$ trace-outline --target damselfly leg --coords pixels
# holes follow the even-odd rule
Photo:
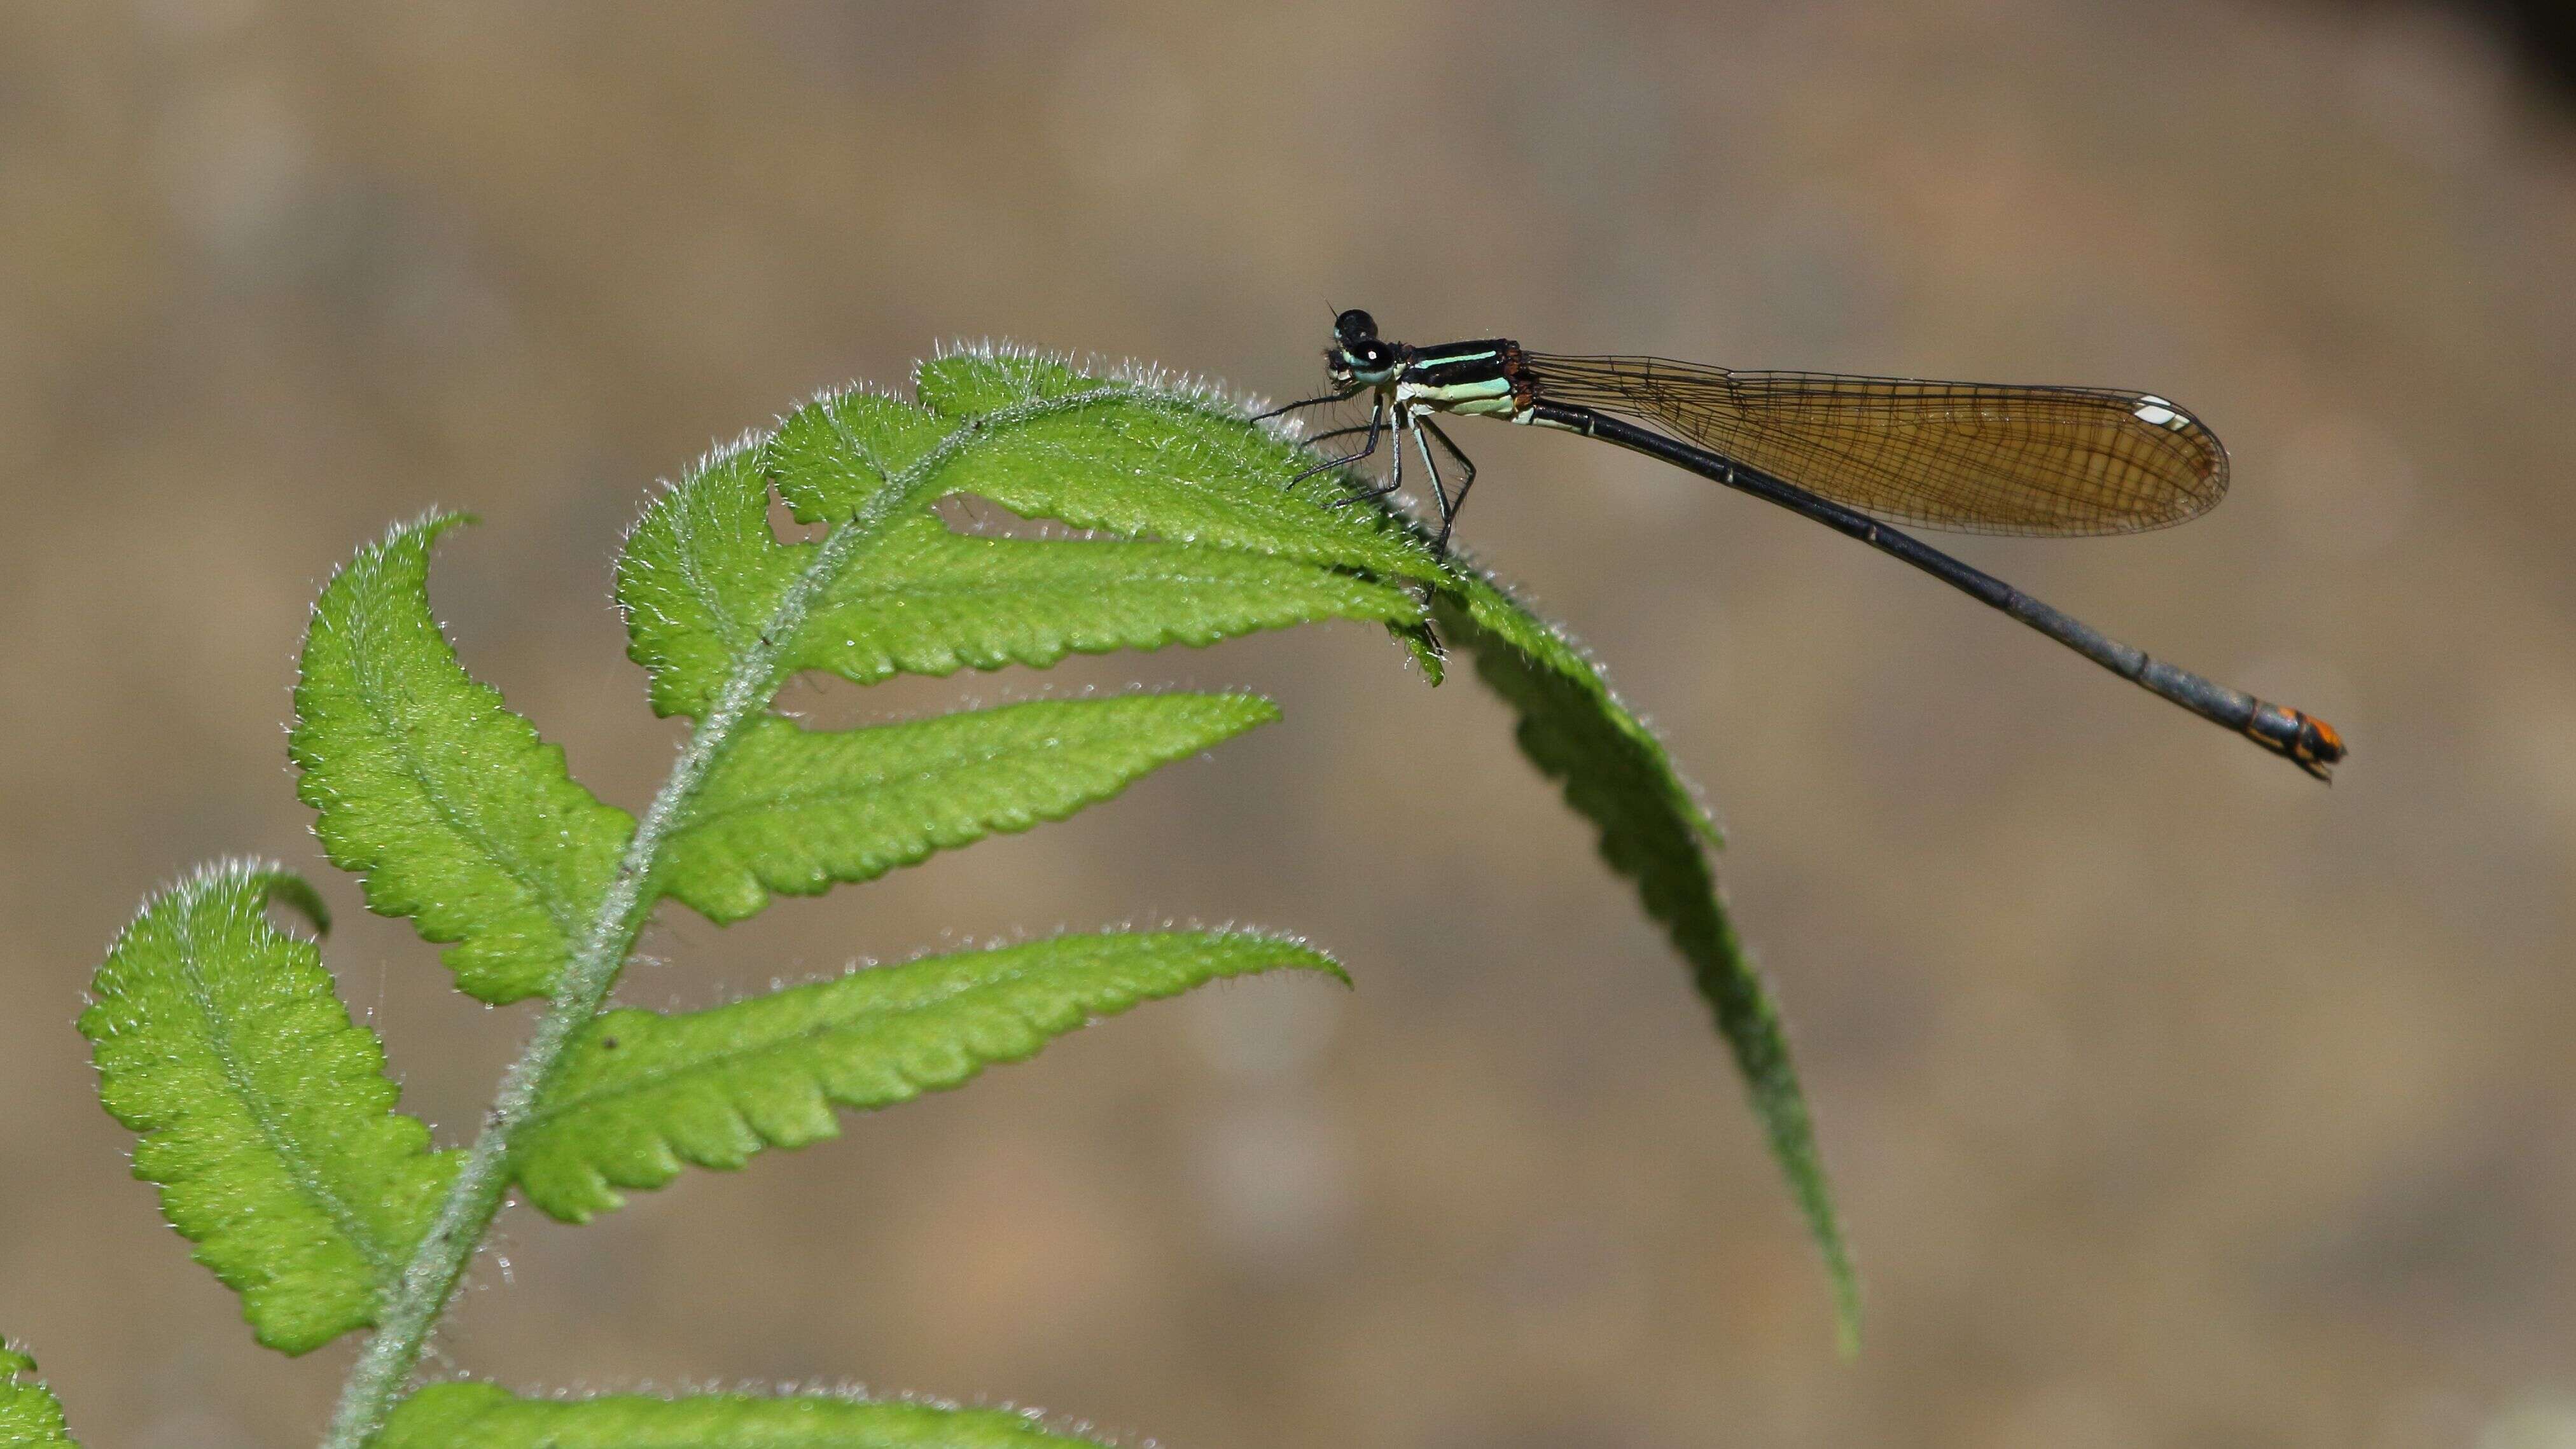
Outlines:
[[[1300,439],[1306,445],[1311,446],[1333,439],[1367,432],[1367,424],[1357,424],[1330,430]]]
[[[1353,504],[1370,501],[1384,497],[1395,491],[1401,484],[1389,482],[1375,486],[1354,488],[1345,491],[1344,496],[1329,501],[1324,506],[1329,509],[1336,509]]]
[[[1363,487],[1352,487],[1345,484],[1345,496],[1325,503],[1326,508],[1337,508],[1352,502],[1366,501],[1383,496],[1392,489]],[[1368,425],[1354,425],[1328,431],[1303,440],[1310,446],[1337,438],[1368,432]]]
[[[1424,416],[1416,416],[1417,444],[1424,432],[1436,439],[1462,470],[1462,476],[1454,495],[1448,494],[1443,487],[1439,472],[1426,446],[1422,449],[1425,466],[1430,470],[1441,513],[1442,526],[1434,545],[1435,552],[1443,554],[1457,514],[1461,509],[1476,476],[1476,465],[1434,421]]]
[[[1355,384],[1340,391],[1292,403],[1255,415],[1250,421],[1258,422],[1280,417],[1308,408],[1343,402],[1357,395],[1363,389],[1361,385]]]
[[[1378,446],[1388,405],[1382,397],[1373,404],[1364,444],[1353,453],[1315,465],[1294,475],[1285,486],[1290,488],[1312,476],[1361,461],[1374,454]],[[1401,458],[1400,444],[1397,453]]]
[[[1374,487],[1350,487],[1343,497],[1331,501],[1324,506],[1333,509],[1386,497],[1401,488],[1404,456],[1404,432],[1408,424],[1409,413],[1400,407],[1393,410],[1391,465],[1387,479]]]
[[[1433,547],[1435,552],[1445,551],[1445,544],[1451,530],[1454,515],[1453,508],[1424,431],[1429,425],[1428,419],[1416,418],[1413,440],[1428,476],[1441,526]]]

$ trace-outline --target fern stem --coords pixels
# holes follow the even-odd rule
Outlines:
[[[690,802],[746,723],[765,710],[778,685],[784,644],[794,639],[822,594],[837,580],[855,552],[916,496],[923,485],[973,440],[1012,424],[1138,394],[1130,387],[1109,387],[1006,407],[968,422],[876,492],[858,512],[831,532],[810,564],[786,591],[768,624],[743,652],[636,829],[584,938],[557,982],[549,1007],[509,1070],[452,1187],[381,1311],[379,1322],[345,1383],[321,1449],[361,1449],[378,1433],[410,1381],[433,1331],[511,1185],[511,1141],[538,1105],[576,1034],[597,1015],[657,901],[649,885],[663,843],[684,816]]]

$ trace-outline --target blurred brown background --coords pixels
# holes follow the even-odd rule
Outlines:
[[[2566,433],[2576,327],[2576,132],[2498,29],[2413,6],[1959,0],[1804,5],[420,6],[153,0],[0,11],[0,993],[0,1329],[32,1344],[93,1444],[204,1447],[311,1442],[348,1350],[294,1363],[260,1351],[124,1169],[70,1022],[101,948],[147,888],[219,852],[264,852],[313,871],[345,918],[329,959],[389,1039],[412,1104],[458,1139],[529,1018],[455,997],[430,953],[320,862],[282,764],[291,657],[315,586],[352,548],[433,502],[478,510],[435,582],[460,647],[608,798],[639,806],[670,759],[605,598],[616,537],[654,478],[824,383],[894,380],[942,338],[996,336],[1158,360],[1281,396],[1313,384],[1330,305],[1371,307],[1398,338],[1490,335],[1737,364],[2147,386],[2200,409],[2234,449],[2237,498],[2190,529],[2093,543],[1957,540],[1960,553],[2158,653],[2337,721],[2356,753],[2331,792],[1847,540],[1611,450],[1489,426],[1464,435],[1487,469],[1465,536],[1597,647],[1721,808],[1733,900],[1785,998],[1870,1293],[1869,1349],[1839,1363],[1813,1258],[1683,975],[1470,681],[1428,692],[1381,635],[1350,627],[1006,677],[798,690],[803,708],[869,718],[1088,683],[1262,687],[1289,718],[1084,816],[726,930],[669,920],[624,998],[682,1004],[964,938],[1158,917],[1292,926],[1345,954],[1359,989],[1267,980],[1139,1010],[956,1094],[850,1124],[845,1141],[682,1182],[585,1231],[515,1213],[443,1342],[446,1366],[528,1387],[806,1381],[1031,1403],[1183,1447],[2576,1445],[2576,915],[2576,478]]]

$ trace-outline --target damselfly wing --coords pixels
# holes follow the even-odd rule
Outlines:
[[[2194,416],[2157,395],[2109,389],[1969,383],[1779,371],[1741,371],[1639,356],[1573,356],[1524,352],[1522,370],[1540,398],[1639,417],[1722,455],[1874,516],[1949,530],[2003,534],[2073,536],[2145,531],[2184,522],[2214,507],[2228,487],[2227,455],[2215,435]]]

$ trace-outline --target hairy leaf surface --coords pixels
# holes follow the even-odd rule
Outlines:
[[[464,670],[429,609],[425,580],[431,546],[460,516],[433,515],[398,527],[334,576],[314,610],[301,663],[290,752],[300,769],[299,796],[320,814],[315,828],[334,864],[363,876],[368,907],[382,914],[412,917],[425,940],[457,943],[445,954],[462,990],[498,1004],[546,993],[585,928],[634,827],[626,813],[597,800],[567,774],[562,752]]]
[[[658,1189],[688,1164],[735,1168],[765,1146],[797,1147],[838,1134],[834,1106],[871,1110],[966,1082],[988,1064],[1023,1060],[1054,1038],[1096,1020],[1212,980],[1285,967],[1342,976],[1332,959],[1295,941],[1251,933],[1162,932],[1075,935],[872,968],[695,1013],[669,1016],[633,1008],[610,1012],[586,1028],[522,1137],[513,1165],[529,1201],[558,1218],[580,1222],[623,1201],[613,1188]]]
[[[754,436],[714,451],[656,497],[630,531],[619,559],[617,597],[629,627],[629,657],[649,672],[651,705],[658,715],[704,716],[735,662],[760,647],[789,590],[819,549],[813,543],[782,544],[770,528],[762,439]]]
[[[961,491],[988,498],[1018,513],[1126,535],[1256,552],[1385,577],[1438,577],[1442,566],[1420,539],[1368,508],[1320,511],[1316,504],[1342,496],[1339,483],[1325,475],[1285,488],[1312,460],[1295,442],[1246,423],[1238,407],[1223,397],[1152,379],[1086,374],[1050,358],[977,349],[925,363],[916,376],[919,407],[868,394],[828,395],[786,422],[773,449],[779,492],[805,522],[850,516],[891,479],[905,481],[922,503]],[[933,447],[918,447],[931,433],[925,412],[949,429]],[[850,466],[852,452],[898,467]],[[834,446],[853,435],[860,447]]]
[[[1096,388],[1105,380],[1095,368],[1077,367],[1069,357],[1010,346],[979,345],[955,347],[915,366],[915,394],[923,406],[944,416],[961,417],[998,411],[1033,400],[1069,396]],[[1149,381],[1162,380],[1158,371],[1141,374]]]
[[[1088,700],[1038,701],[838,732],[811,732],[775,715],[754,720],[696,798],[670,838],[657,886],[719,923],[743,919],[765,907],[771,891],[818,895],[836,882],[861,882],[997,832],[1019,832],[1117,794],[1145,774],[1277,717],[1275,706],[1254,695],[1162,694]]]
[[[38,1367],[32,1357],[0,1345],[0,1449],[41,1449],[45,1446],[71,1446],[77,1443],[68,1432],[65,1416],[58,1400],[44,1384],[33,1379]]]
[[[1441,597],[1434,610],[1440,629],[1473,653],[1479,676],[1520,715],[1516,738],[1531,763],[1561,784],[1567,804],[1594,824],[1604,860],[1635,884],[1646,911],[1660,923],[1687,962],[1745,1079],[1757,1116],[1826,1261],[1846,1349],[1858,1341],[1858,1286],[1776,1003],[1733,928],[1708,855],[1721,840],[1718,830],[1656,736],[1625,707],[1581,650],[1487,579],[1461,570],[1462,592]]]
[[[1339,617],[1411,627],[1421,605],[1386,579],[1437,572],[1428,552],[1365,509],[1328,513],[1281,489],[1295,452],[1196,395],[1155,392],[1133,383],[1093,382],[1100,397],[1076,406],[1062,400],[1088,394],[1013,395],[993,414],[948,415],[861,390],[826,395],[789,416],[775,437],[717,451],[659,498],[631,533],[620,567],[619,596],[629,615],[631,656],[650,671],[656,711],[703,716],[732,665],[756,648],[778,650],[781,670],[822,669],[866,684],[898,672],[943,675],[962,667],[1047,666],[1072,653],[1205,644],[1255,631]],[[978,492],[1018,511],[1131,535],[1121,540],[990,538],[954,534],[931,506],[957,492]],[[778,540],[767,521],[772,482],[802,520],[858,530],[840,564],[782,633],[779,609],[821,545]],[[1188,434],[1186,457],[1173,437],[1136,438],[1131,415]]]
[[[1000,1409],[967,1409],[910,1401],[876,1401],[837,1395],[762,1396],[727,1393],[668,1399],[634,1394],[577,1399],[523,1399],[487,1383],[448,1383],[423,1387],[397,1408],[375,1449],[1100,1449],[1095,1441],[1049,1432],[1031,1415]]]
[[[312,941],[279,932],[264,915],[272,900],[291,904],[323,924],[321,903],[304,881],[276,867],[227,862],[156,896],[118,938],[98,974],[79,1028],[93,1044],[103,1104],[141,1138],[134,1156],[134,1175],[160,1185],[164,1213],[219,1279],[242,1295],[245,1315],[262,1344],[296,1354],[375,1321],[379,1297],[395,1280],[456,1169],[455,1154],[432,1151],[426,1126],[399,1111],[376,1034],[350,1019]]]

